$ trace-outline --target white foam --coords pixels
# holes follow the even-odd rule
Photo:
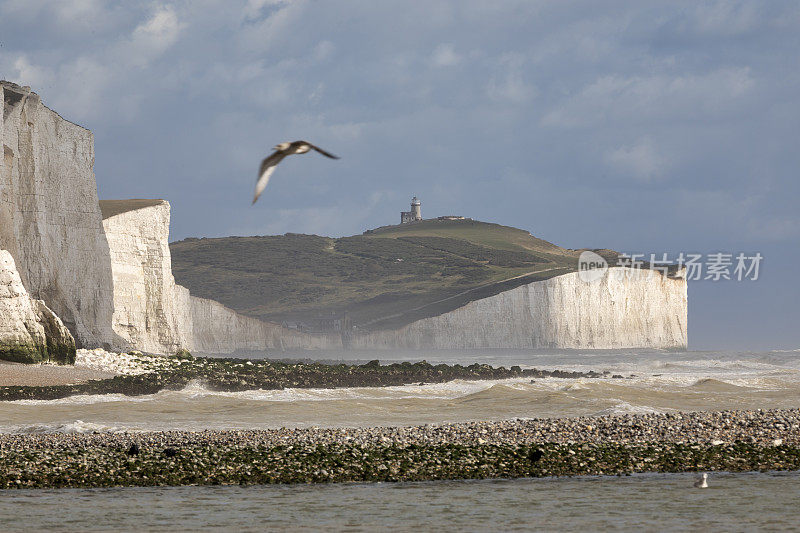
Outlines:
[[[571,383],[559,388],[560,390],[565,392],[581,390],[591,390],[591,388],[588,383],[587,383],[582,380],[576,380]]]
[[[8,404],[23,405],[88,405],[100,403],[123,402],[141,402],[153,400],[160,394],[164,392],[151,395],[135,396],[129,396],[117,393],[111,394],[85,395],[80,395],[70,396],[63,398],[48,400],[16,400],[7,402]]]
[[[658,414],[666,412],[649,406],[640,406],[632,405],[624,401],[620,401],[614,406],[595,412],[592,416],[604,416],[630,414]]]
[[[253,401],[277,402],[359,400],[446,399],[456,399],[474,394],[488,389],[499,384],[520,386],[522,383],[519,377],[507,380],[493,380],[471,381],[457,380],[444,383],[380,387],[335,388],[288,388],[281,390],[252,390],[231,392],[209,390],[201,380],[194,380],[181,390],[163,390],[155,394],[136,396],[127,396],[122,394],[80,395],[50,400],[16,400],[7,403],[19,405],[87,405],[99,403],[124,402],[144,402],[173,399],[193,399],[205,397],[223,397]]]
[[[76,420],[71,422],[44,424],[18,425],[10,426],[0,426],[0,433],[31,434],[44,434],[61,433],[74,434],[97,433],[113,433],[125,430],[117,427],[93,423],[80,420]]]
[[[208,390],[199,382],[193,382],[180,391],[172,391],[171,394],[186,395],[191,397],[210,396],[217,396],[256,401],[285,402],[304,401],[368,400],[435,399],[456,399],[486,390],[498,384],[512,384],[520,382],[519,378],[507,380],[490,380],[472,381],[456,380],[444,383],[379,387],[329,388],[288,388],[281,390],[254,390],[230,392]]]

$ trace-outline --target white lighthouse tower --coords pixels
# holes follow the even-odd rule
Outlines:
[[[412,198],[411,205],[411,210],[407,212],[401,212],[401,224],[410,223],[422,220],[421,211],[421,202],[416,196]]]
[[[421,203],[419,199],[414,195],[411,202],[411,210],[412,220],[417,221],[422,220],[421,211]]]

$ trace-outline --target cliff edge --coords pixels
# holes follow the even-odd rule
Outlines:
[[[66,120],[42,104],[39,96],[28,88],[0,80],[0,94],[3,100],[3,111],[0,123],[0,144],[4,152],[0,166],[0,249],[7,250],[14,259],[23,285],[33,298],[44,300],[69,329],[81,347],[112,346],[115,340],[110,326],[113,309],[110,253],[102,225],[93,167],[94,157],[93,135],[90,131]]]

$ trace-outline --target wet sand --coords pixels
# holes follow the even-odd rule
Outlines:
[[[78,384],[94,379],[104,379],[114,377],[114,373],[82,367],[39,364],[33,365],[0,361],[0,386],[49,386]]]

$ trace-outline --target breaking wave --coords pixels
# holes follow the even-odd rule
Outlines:
[[[0,426],[0,433],[29,434],[53,434],[58,433],[75,434],[98,433],[112,433],[130,430],[122,428],[100,424],[75,420],[76,421],[62,423],[40,424]]]
[[[748,387],[741,386],[711,378],[703,378],[694,382],[690,387],[693,389],[712,392],[734,392],[746,390]]]
[[[223,392],[211,390],[201,381],[194,381],[181,390],[167,390],[144,396],[127,396],[120,394],[75,396],[54,400],[23,400],[0,403],[0,432],[15,433],[146,431],[177,429],[247,429],[308,426],[333,427],[376,425],[406,425],[501,419],[614,415],[619,414],[731,409],[800,408],[800,358],[794,350],[790,353],[767,352],[750,354],[725,352],[637,353],[528,356],[527,366],[550,369],[609,371],[604,378],[523,378],[475,381],[457,380],[445,383],[411,384],[405,386],[266,390]],[[508,366],[525,362],[517,352],[506,359],[496,357],[485,362]]]

